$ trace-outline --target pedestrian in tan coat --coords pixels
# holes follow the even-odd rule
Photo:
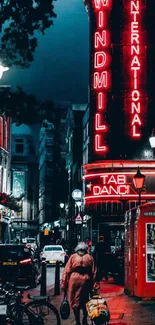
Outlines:
[[[83,241],[76,246],[75,253],[70,257],[65,267],[62,277],[62,288],[67,295],[70,303],[70,305],[73,310],[75,317],[76,325],[80,325],[80,309],[84,310],[83,311],[83,318],[82,325],[87,325],[87,318],[86,303],[89,299],[89,293],[92,291],[95,277],[95,273],[94,262],[93,257],[88,253],[87,246]]]

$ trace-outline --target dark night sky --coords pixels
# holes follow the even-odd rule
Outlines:
[[[4,73],[3,77],[0,82],[0,84],[10,84],[13,89],[19,84],[26,92],[35,94],[38,99],[52,99],[56,101],[86,102],[88,97],[88,49],[89,45],[88,26],[88,20],[83,3],[83,0],[57,0],[54,4],[57,17],[54,21],[54,26],[47,30],[45,35],[38,38],[38,47],[35,54],[35,60],[29,69],[22,70],[24,69],[11,68],[8,72]]]

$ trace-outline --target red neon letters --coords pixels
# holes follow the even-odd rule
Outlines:
[[[102,153],[106,152],[107,148],[105,140],[105,135],[108,129],[106,125],[105,118],[105,113],[107,102],[106,97],[107,99],[107,91],[110,87],[110,79],[111,77],[109,69],[110,63],[110,54],[108,53],[108,49],[110,42],[110,34],[108,30],[108,18],[109,12],[111,8],[111,0],[93,0],[93,6],[94,12],[96,19],[96,30],[94,34],[94,46],[93,69],[93,88],[95,92],[96,101],[95,124],[95,152]]]
[[[88,200],[93,200],[97,202],[98,199],[106,199],[104,200],[115,199],[113,200],[120,198],[123,200],[127,199],[136,199],[137,197],[137,192],[135,188],[133,186],[133,177],[134,173],[129,173],[131,174],[119,172],[110,173],[106,172],[108,173],[90,174],[85,175],[86,193],[85,199]],[[150,192],[145,192],[145,190],[142,194],[143,197],[148,197],[148,198],[152,196],[155,197],[155,194]],[[149,178],[151,179],[155,179],[155,176],[146,173],[148,182],[149,184]],[[154,189],[151,190],[154,191]]]
[[[139,72],[141,68],[140,55],[140,16],[141,18],[140,11],[140,1],[138,0],[135,1],[131,0],[130,8],[131,22],[131,67],[131,74],[133,81],[133,87],[131,95],[131,133],[133,137],[138,137],[138,139],[141,135],[141,111],[140,94],[140,90],[138,86],[138,82]]]
[[[144,31],[142,25],[143,20],[142,17],[142,12],[143,2],[140,0],[125,0],[126,8],[127,19],[127,23],[124,30],[124,41],[125,45],[124,61],[127,65],[124,72],[125,76],[125,81],[128,92],[126,93],[126,97],[125,102],[129,104],[125,104],[127,128],[127,132],[130,136],[132,138],[140,139],[142,135],[142,130],[144,122],[144,118],[146,110],[146,98],[144,92],[145,74],[144,70],[146,65],[146,50],[144,36]]]
[[[130,193],[130,185],[127,184],[127,179],[126,175],[119,174],[114,175],[102,174],[104,175],[100,176],[101,182],[103,184],[93,186],[93,190],[92,188],[93,194],[94,196],[99,195],[126,195]]]

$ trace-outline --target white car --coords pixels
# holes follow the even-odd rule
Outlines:
[[[56,263],[56,261],[58,261],[62,264],[64,265],[65,263],[65,257],[66,253],[61,245],[46,245],[46,247],[45,245],[41,254],[41,258],[45,258],[46,259],[46,263],[48,264],[55,265]]]

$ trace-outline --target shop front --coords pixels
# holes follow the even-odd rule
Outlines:
[[[110,246],[112,251],[117,249],[121,249],[124,243],[124,221],[125,211],[137,206],[139,201],[139,194],[133,182],[133,178],[137,171],[138,166],[140,169],[141,173],[145,175],[145,182],[140,194],[142,203],[153,201],[155,201],[155,162],[151,161],[143,161],[139,160],[131,161],[122,160],[114,161],[105,161],[97,162],[90,164],[84,165],[84,184],[85,194],[84,198],[85,204],[85,213],[91,216],[92,220],[92,236],[93,246],[98,240],[100,235],[104,236],[106,241]]]

